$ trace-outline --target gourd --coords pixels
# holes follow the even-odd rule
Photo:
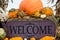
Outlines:
[[[17,17],[18,9],[11,9],[8,13],[8,17],[11,18],[16,18]]]
[[[9,39],[7,38],[3,39],[5,40],[23,40],[23,38],[21,37],[13,37]]]
[[[55,37],[50,36],[46,36],[40,39],[41,40],[55,40]]]
[[[45,16],[52,16],[53,15],[53,11],[52,8],[48,7],[46,7],[42,9],[42,13],[45,14],[47,15]]]
[[[10,38],[10,40],[23,40],[23,38],[21,37],[12,37],[14,38]]]
[[[8,40],[7,36],[6,38],[2,39],[4,40]]]
[[[6,37],[6,33],[4,29],[2,28],[0,28],[0,39],[2,39]]]
[[[35,40],[37,39],[33,37],[31,38],[29,39],[31,40]]]

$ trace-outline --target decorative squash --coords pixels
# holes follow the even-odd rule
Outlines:
[[[4,38],[4,40],[8,40],[8,38]]]
[[[34,15],[31,15],[38,18],[39,18],[41,14],[38,10],[37,13],[36,11]]]
[[[21,37],[12,37],[14,38],[10,38],[10,40],[23,40],[23,38]]]
[[[47,15],[45,16],[52,16],[53,15],[53,11],[50,7],[46,7],[42,9],[42,13],[45,14]]]
[[[18,9],[11,9],[8,14],[9,18],[16,18],[17,17]]]
[[[46,36],[40,39],[41,40],[55,40],[55,37],[50,36]]]
[[[33,37],[31,38],[29,39],[31,40],[35,40],[37,39]]]
[[[20,11],[18,14],[18,16],[25,17],[23,16],[27,16],[26,15],[24,11]]]
[[[41,17],[42,18],[46,18],[46,14],[41,14],[40,18]]]
[[[28,15],[32,15],[35,14],[36,11],[41,11],[43,7],[41,0],[23,0],[20,5],[20,11],[24,10]]]
[[[2,39],[6,37],[6,33],[4,29],[2,28],[0,28],[0,39]]]

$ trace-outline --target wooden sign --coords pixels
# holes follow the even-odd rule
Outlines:
[[[47,35],[50,36],[54,36],[55,38],[56,32],[56,26],[55,22],[54,22],[50,20],[41,20],[37,21],[11,21],[6,23],[4,28],[5,28],[7,32],[7,36],[10,37],[19,36],[25,38],[35,37],[36,38],[40,38]]]

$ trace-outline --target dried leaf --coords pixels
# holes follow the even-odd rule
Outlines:
[[[53,0],[48,0],[47,4],[50,3],[50,2],[53,3],[55,1]],[[51,1],[52,1],[53,2],[51,2]]]
[[[55,0],[52,0],[52,4],[54,1]]]
[[[13,0],[10,1],[13,3]]]
[[[51,2],[51,0],[49,0],[47,3],[47,4]]]

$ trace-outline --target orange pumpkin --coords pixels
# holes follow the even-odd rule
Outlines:
[[[13,37],[9,39],[7,38],[2,39],[4,40],[23,40],[23,38],[21,37]]]
[[[23,40],[23,38],[21,37],[12,37],[14,38],[10,38],[10,40]]]
[[[2,39],[4,40],[8,40],[7,36],[6,38]]]
[[[41,40],[55,40],[55,37],[50,36],[46,36],[40,39]]]
[[[42,13],[45,14],[47,15],[45,16],[52,16],[53,15],[53,11],[52,8],[48,7],[46,7],[42,9]]]
[[[16,18],[17,17],[18,9],[14,9],[13,11],[13,9],[9,11],[8,14],[9,18]]]
[[[40,11],[41,11],[43,7],[41,0],[23,0],[20,5],[20,11],[24,10],[27,14],[31,15],[36,14],[33,12]]]
[[[33,37],[31,38],[29,39],[31,40],[35,40],[37,39]]]

